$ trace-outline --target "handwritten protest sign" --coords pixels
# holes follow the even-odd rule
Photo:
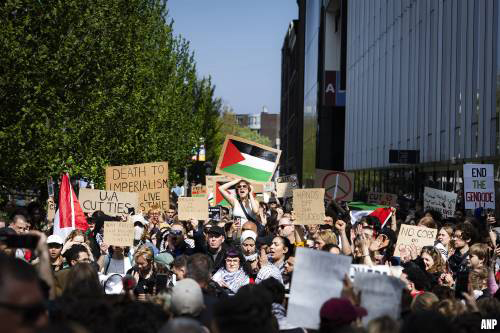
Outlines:
[[[125,222],[121,221],[106,221],[104,224],[104,238],[103,242],[108,245],[128,247],[126,246],[133,246],[134,236],[134,227],[133,223],[129,221]]]
[[[138,203],[138,193],[108,191],[81,188],[79,194],[79,199],[83,212],[88,213],[92,213],[96,211],[102,211],[108,215],[115,216],[128,213],[128,209],[131,208],[137,209]]]
[[[191,196],[194,197],[206,197],[207,195],[207,187],[200,184],[198,185],[196,185],[191,188]]]
[[[115,166],[106,167],[106,190],[110,191],[129,192],[139,193],[139,197],[138,208],[144,211],[148,210],[154,205],[158,205],[161,210],[168,210],[169,206],[168,171],[168,162],[155,162],[153,163],[147,163],[131,165]]]
[[[338,201],[353,201],[354,185],[354,173],[349,173],[337,171],[320,169],[316,169],[315,174],[315,187],[320,188],[325,188],[326,196],[328,199],[332,199]]]
[[[304,225],[315,224],[323,224],[325,215],[324,198],[325,191],[322,187],[321,189],[297,189],[293,190],[293,206],[296,219],[295,223]]]
[[[276,183],[276,189],[277,197],[280,198],[285,198],[292,197],[293,195],[293,190],[298,188],[296,183],[287,182],[285,183]]]
[[[397,195],[389,193],[372,192],[368,192],[368,203],[373,203],[386,206],[395,207],[397,203]]]
[[[427,187],[424,187],[424,209],[430,209],[438,211],[445,217],[453,217],[455,212],[457,198],[457,194],[452,192],[443,191]]]
[[[367,316],[363,317],[363,322],[365,325],[372,319],[386,315],[398,321],[400,313],[402,289],[404,289],[405,285],[400,279],[387,275],[368,273],[359,273],[355,275],[354,288],[361,292],[361,306],[365,308],[368,312]]]
[[[188,220],[192,219],[199,220],[208,220],[209,215],[208,210],[208,203],[207,198],[201,197],[179,197],[178,202],[178,216],[179,220]]]
[[[437,229],[434,229],[423,227],[404,224],[401,227],[396,245],[394,256],[401,256],[401,252],[404,254],[414,251],[419,255],[422,247],[427,246],[433,246],[437,235]]]
[[[55,204],[54,199],[53,197],[49,197],[47,201],[47,220],[49,221],[53,221],[54,219],[56,210],[55,209]]]
[[[339,297],[342,289],[342,280],[349,270],[352,258],[348,256],[337,255],[325,252],[301,247],[297,249],[294,270],[294,274],[291,285],[287,316],[290,322],[297,326],[312,329],[318,329],[320,320],[319,311],[323,303],[330,298],[335,297]]]
[[[465,209],[473,209],[481,207],[495,209],[495,199],[494,176],[494,171],[493,164],[464,164],[464,185]]]

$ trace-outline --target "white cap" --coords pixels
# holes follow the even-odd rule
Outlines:
[[[250,230],[244,230],[246,231],[242,232],[240,239],[240,242],[243,243],[246,239],[251,238],[255,241],[256,241],[257,235],[254,231]]]
[[[173,313],[179,316],[182,315],[189,315],[196,316],[203,310],[204,306],[203,294],[199,285],[196,281],[190,278],[185,278],[176,283],[176,285],[172,288],[171,301],[171,308]]]
[[[135,224],[135,222],[141,222],[145,227],[148,223],[148,222],[144,217],[142,214],[136,214],[132,216],[132,220]]]
[[[51,244],[55,243],[58,244],[63,245],[64,242],[63,242],[62,238],[58,235],[52,234],[54,235],[50,235],[47,239],[47,244]]]

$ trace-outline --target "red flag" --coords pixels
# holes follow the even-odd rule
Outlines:
[[[55,215],[54,222],[54,229],[53,233],[58,235],[65,239],[70,232],[75,229],[88,230],[88,224],[81,207],[69,180],[69,176],[66,172],[62,177],[61,185],[59,195],[59,208]]]

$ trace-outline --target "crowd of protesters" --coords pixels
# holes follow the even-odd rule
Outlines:
[[[436,211],[424,211],[418,203],[414,208],[394,207],[389,221],[383,225],[376,217],[365,217],[353,224],[346,208],[325,200],[325,219],[323,224],[304,226],[296,224],[292,201],[272,196],[267,203],[256,201],[250,182],[238,179],[221,187],[220,192],[233,209],[223,208],[217,221],[178,220],[174,196],[169,210],[162,212],[157,206],[144,213],[112,218],[99,211],[88,216],[88,230],[75,230],[65,239],[52,234],[51,225],[47,225],[40,207],[33,205],[13,211],[1,220],[0,239],[0,332],[312,332],[312,330],[295,326],[286,315],[288,297],[293,278],[296,247],[306,247],[339,255],[352,256],[354,264],[402,266],[402,273],[398,277],[405,283],[400,318],[380,317],[363,326],[360,321],[367,311],[360,306],[360,296],[346,276],[341,297],[331,298],[321,307],[319,332],[479,332],[484,318],[500,320],[499,267],[497,257],[500,253],[500,225],[494,211],[478,209],[474,211],[456,210],[455,218],[443,218]],[[404,223],[438,230],[434,246],[404,250],[399,257],[393,256],[399,231]],[[110,246],[104,243],[103,226],[105,221],[129,219],[134,223],[134,247]],[[32,247],[14,247],[6,241],[14,235],[35,235],[38,242]],[[228,190],[235,187],[235,195]]]

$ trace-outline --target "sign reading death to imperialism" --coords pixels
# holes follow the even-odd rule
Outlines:
[[[161,210],[168,210],[169,206],[168,171],[168,162],[155,162],[153,163],[147,163],[131,165],[115,166],[106,167],[106,190],[110,191],[129,192],[135,192],[139,194],[139,201],[138,205],[140,210],[147,211],[154,205],[158,205]]]

